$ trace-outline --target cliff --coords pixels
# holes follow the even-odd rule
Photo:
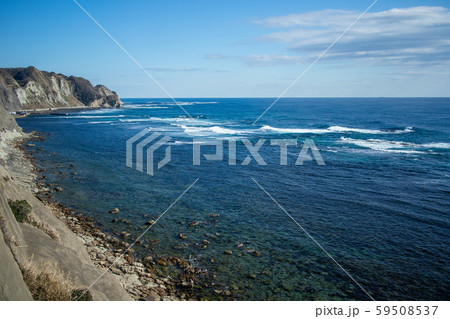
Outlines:
[[[117,276],[110,273],[103,274],[103,270],[94,265],[83,240],[72,231],[64,221],[77,218],[61,215],[55,208],[43,202],[36,196],[34,166],[16,146],[16,142],[21,144],[28,135],[23,133],[10,112],[25,109],[57,108],[81,106],[98,107],[120,107],[122,103],[116,93],[101,85],[95,87],[86,79],[41,71],[33,67],[23,68],[0,69],[0,300],[32,300],[36,298],[36,292],[45,286],[51,296],[46,300],[63,300],[74,299],[71,294],[79,293],[95,282],[97,283],[89,290],[93,300],[132,300]],[[24,202],[29,208],[26,222],[19,220],[10,202]]]
[[[44,284],[53,284],[55,289],[63,289],[67,285],[73,286],[73,290],[78,289],[82,291],[96,281],[90,292],[94,300],[132,300],[126,292],[117,277],[110,273],[103,274],[103,270],[94,266],[82,240],[67,227],[64,222],[59,219],[51,209],[42,202],[29,190],[17,184],[17,176],[13,177],[8,168],[0,163],[0,300],[33,300],[31,285]],[[25,201],[29,205],[32,218],[25,221],[19,222],[10,207],[9,201],[16,201],[18,200]],[[41,276],[31,281],[26,277],[30,263],[34,266],[33,272]],[[7,156],[6,163],[20,160],[21,154],[14,151]],[[51,278],[45,278],[46,274],[49,269],[57,269],[49,273],[60,278],[52,283]],[[69,277],[64,280],[64,273]]]
[[[0,129],[4,131],[6,130],[11,131],[21,131],[17,124],[14,118],[10,113],[10,111],[17,110],[21,108],[21,104],[17,96],[12,89],[7,88],[1,81],[0,84]]]
[[[100,107],[120,107],[122,103],[117,94],[102,85],[93,86],[89,81],[81,77],[69,76],[39,70],[31,66],[26,68],[0,68],[0,103],[9,111],[21,109],[54,108],[68,108],[77,106]],[[12,96],[10,91],[12,91],[16,97]]]

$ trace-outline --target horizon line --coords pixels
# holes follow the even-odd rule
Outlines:
[[[281,99],[403,99],[407,98],[414,99],[422,99],[426,98],[441,99],[446,99],[450,98],[450,96],[379,96],[381,97],[369,96],[365,97],[359,96],[349,96],[347,97],[284,97]],[[214,97],[175,97],[175,99],[259,99],[276,99],[276,97]],[[169,99],[171,98],[165,97],[118,97],[121,99]]]

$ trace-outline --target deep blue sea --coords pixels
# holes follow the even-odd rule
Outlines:
[[[188,258],[215,276],[210,283],[229,288],[237,300],[366,300],[370,299],[303,230],[308,232],[375,300],[441,300],[450,297],[450,99],[411,99],[407,98],[339,99],[282,99],[253,126],[254,121],[274,99],[212,99],[180,99],[180,103],[193,118],[189,118],[174,102],[167,99],[124,99],[124,108],[29,116],[18,121],[24,129],[47,133],[45,141],[36,143],[43,150],[34,154],[39,165],[47,169],[45,182],[63,187],[64,191],[55,193],[58,200],[97,220],[107,231],[119,233],[126,229],[136,237],[144,230],[146,221],[158,218],[198,177],[198,181],[145,235],[143,246],[135,248],[138,255],[177,256]],[[145,128],[171,137],[171,161],[151,175],[126,166],[126,141]],[[224,150],[223,159],[211,161],[202,156],[201,165],[193,166],[193,146],[200,147],[202,154],[215,153],[215,147],[205,144],[223,140]],[[318,165],[311,151],[302,165],[294,165],[306,139],[313,139],[326,165]],[[280,165],[280,146],[270,144],[270,139],[296,139],[299,145],[288,147],[287,165]],[[241,139],[248,139],[252,145],[265,138],[259,152],[267,165],[259,165],[246,148]],[[237,141],[236,165],[229,165],[229,141]],[[165,145],[155,152],[157,162],[164,157]],[[131,224],[111,222],[114,217],[131,220]],[[115,217],[107,212],[117,206],[121,212]],[[205,239],[211,242],[205,249],[200,243]],[[200,222],[199,226],[189,227],[192,221]],[[179,239],[179,233],[184,233],[188,239]],[[253,250],[261,253],[255,257]]]

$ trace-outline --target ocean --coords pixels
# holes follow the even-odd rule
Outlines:
[[[46,169],[46,183],[64,188],[54,196],[62,203],[96,220],[106,231],[118,234],[126,230],[135,238],[145,230],[146,222],[166,212],[144,236],[142,245],[135,248],[137,256],[177,256],[185,258],[209,272],[209,288],[198,289],[198,294],[210,299],[219,299],[214,293],[215,287],[228,288],[236,300],[369,300],[366,290],[375,300],[446,300],[450,294],[450,259],[449,255],[450,207],[450,98],[286,98],[279,101],[257,123],[252,124],[274,100],[265,98],[209,99],[180,99],[180,104],[192,118],[170,99],[124,99],[124,108],[91,110],[79,112],[57,111],[53,114],[32,115],[17,121],[25,130],[44,132],[46,139],[35,144],[41,150],[34,153],[38,166]],[[170,146],[171,160],[151,174],[126,165],[126,141],[147,128],[171,139],[155,152],[155,164],[165,157],[166,146]],[[312,141],[325,165],[320,165],[310,148],[300,165],[295,165],[303,146]],[[286,165],[280,165],[280,146],[273,142],[282,139],[298,143],[287,147]],[[203,154],[215,154],[214,142],[223,145],[223,156],[205,158]],[[200,151],[200,165],[193,165],[195,148]],[[196,183],[171,207],[172,203],[197,179]],[[254,146],[253,153],[242,143],[247,140]],[[115,207],[121,210],[117,216],[108,212]],[[261,156],[266,165],[260,165],[254,154]],[[337,264],[354,277],[354,282]],[[187,239],[180,239],[178,234],[185,234]],[[233,156],[233,142],[237,147]]]

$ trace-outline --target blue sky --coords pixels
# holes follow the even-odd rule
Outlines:
[[[274,97],[280,95],[348,26],[374,1],[301,1],[297,0],[253,1],[154,1],[78,0],[82,4],[174,97]],[[285,96],[305,97],[450,96],[450,7],[448,1],[380,0],[371,10]],[[118,92],[121,97],[167,97],[86,15],[72,0],[26,0],[1,1],[0,19],[2,46],[0,53],[1,67],[35,66],[40,69],[85,77],[95,84],[101,83]]]

